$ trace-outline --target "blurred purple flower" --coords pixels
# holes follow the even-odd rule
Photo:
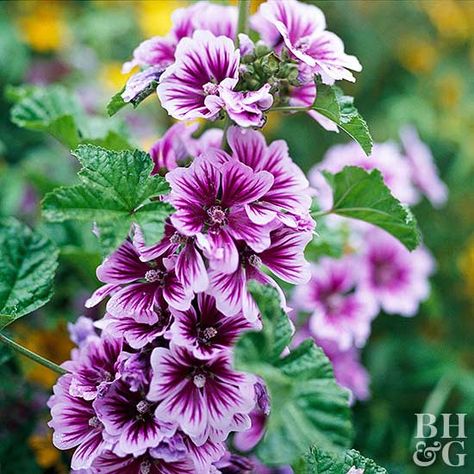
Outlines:
[[[426,144],[421,141],[415,128],[408,126],[404,126],[400,131],[400,136],[406,158],[407,156],[411,171],[411,178],[414,183],[427,197],[435,207],[440,207],[447,201],[448,193],[447,187],[439,177],[431,151]]]

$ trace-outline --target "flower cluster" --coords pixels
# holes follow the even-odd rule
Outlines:
[[[124,73],[138,67],[142,70],[130,78],[121,97],[127,102],[138,103],[155,88],[163,106],[172,117],[181,120],[204,119],[215,120],[225,114],[240,127],[261,127],[265,122],[264,114],[274,103],[298,106],[311,106],[316,96],[316,75],[326,84],[332,84],[337,80],[356,80],[350,71],[361,71],[361,66],[356,57],[345,54],[342,40],[327,30],[324,14],[317,7],[290,0],[284,2],[270,0],[261,5],[259,10],[251,19],[251,26],[262,38],[256,44],[245,34],[238,34],[238,47],[233,43],[236,38],[237,12],[235,7],[217,5],[202,1],[189,7],[178,9],[173,16],[173,28],[166,37],[154,37],[145,41],[134,51],[133,58],[123,66]],[[310,114],[329,130],[336,130],[335,125],[313,110]]]
[[[429,276],[434,272],[435,262],[427,248],[422,245],[411,253],[393,236],[368,224],[359,221],[350,223],[351,239],[350,244],[351,252],[339,259],[324,257],[311,265],[311,278],[309,282],[296,288],[293,297],[293,307],[310,315],[297,338],[313,336],[332,361],[337,379],[343,386],[350,388],[355,398],[363,400],[368,397],[368,376],[360,364],[358,351],[367,343],[372,321],[380,311],[410,317],[416,314],[420,303],[429,296]],[[333,146],[326,154],[322,162],[310,171],[310,180],[318,195],[318,203],[322,209],[331,209],[333,194],[321,174],[321,169],[336,173],[346,166],[358,166],[367,170],[378,169],[393,195],[403,202],[412,204],[420,201],[420,193],[425,193],[432,204],[438,206],[445,202],[447,195],[445,184],[439,179],[429,148],[420,141],[415,128],[405,127],[401,133],[403,152],[392,142],[375,144],[372,155],[368,158],[363,155],[358,147],[351,144]],[[336,227],[349,225],[347,221],[335,216],[328,216],[328,224]]]

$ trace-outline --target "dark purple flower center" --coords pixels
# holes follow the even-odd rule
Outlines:
[[[377,262],[374,267],[373,276],[374,282],[376,286],[385,286],[391,284],[397,276],[397,269],[389,262]]]
[[[217,329],[213,327],[206,327],[208,328],[199,329],[198,332],[198,338],[200,342],[206,344],[206,345],[210,344],[211,339],[215,337],[218,333]]]
[[[179,245],[183,245],[186,244],[187,240],[187,237],[177,232],[175,232],[170,238],[170,242],[173,244]]]
[[[160,270],[153,269],[149,269],[145,274],[145,280],[150,283],[158,283],[162,287],[165,283],[165,279],[166,273]]]
[[[211,227],[221,227],[227,223],[227,216],[226,212],[222,208],[222,207],[218,205],[214,205],[207,210],[207,213],[209,217],[210,218],[209,223]]]

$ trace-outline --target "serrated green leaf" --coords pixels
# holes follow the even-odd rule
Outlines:
[[[317,97],[311,108],[332,121],[342,130],[358,143],[367,155],[370,155],[373,145],[373,141],[366,123],[355,107],[353,102],[353,98],[342,94],[344,93],[337,86],[330,86],[318,82],[317,87]]]
[[[274,466],[294,463],[310,446],[317,444],[331,450],[339,450],[348,446],[351,440],[352,432],[348,402],[348,393],[335,382],[331,364],[321,349],[316,346],[312,340],[307,340],[283,358],[281,353],[291,340],[292,326],[287,316],[281,308],[279,295],[274,288],[251,285],[251,291],[262,313],[263,323],[263,331],[245,333],[238,341],[235,350],[235,361],[237,368],[257,374],[264,379],[268,389],[273,409],[268,419],[265,436],[256,448],[256,454],[265,464]]]
[[[173,209],[168,203],[154,199],[168,192],[170,187],[163,177],[150,175],[153,168],[153,163],[147,154],[139,150],[129,151],[112,151],[90,145],[81,145],[73,153],[78,159],[82,166],[79,176],[82,184],[59,188],[47,194],[43,202],[43,213],[46,219],[53,222],[60,222],[66,220],[76,220],[93,222],[97,225],[100,242],[105,249],[112,250],[126,237],[132,223],[138,223],[143,229],[147,243],[153,244],[161,238],[164,227],[164,222]]]
[[[420,242],[420,235],[415,218],[409,209],[401,204],[391,193],[389,188],[385,185],[380,171],[374,170],[368,172],[361,168],[350,166],[335,174],[323,171],[323,174],[333,191],[333,206],[330,212],[343,216],[365,221],[384,229],[395,237],[410,250],[416,249]]]
[[[56,246],[48,239],[41,234],[30,229],[13,218],[0,219],[0,330],[17,319],[39,308],[48,302],[52,296],[54,275],[57,267],[58,252]]]
[[[87,115],[73,94],[62,86],[34,87],[26,87],[22,86],[15,88],[10,87],[7,91],[8,98],[16,102],[11,111],[11,119],[17,126],[31,130],[47,132],[69,148],[75,148],[81,143],[90,143],[102,146],[106,146],[111,149],[130,149],[130,145],[125,137],[126,133],[121,123],[114,120],[106,120],[102,117]]]
[[[363,474],[387,474],[386,469],[377,465],[374,461],[361,455],[357,450],[348,450],[342,455],[338,455],[334,453],[326,452],[317,447],[312,447],[299,462],[295,464],[293,468],[295,474],[349,474],[352,468],[352,473],[361,472],[356,469],[362,470]]]

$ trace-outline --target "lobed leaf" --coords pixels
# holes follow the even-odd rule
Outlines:
[[[330,212],[343,216],[362,220],[377,226],[385,230],[395,237],[411,251],[419,245],[421,239],[415,218],[409,209],[401,204],[391,193],[389,189],[385,184],[379,169],[368,172],[361,168],[352,166],[348,166],[341,171],[335,174],[323,171],[323,175],[332,188],[333,194],[333,206]]]
[[[274,288],[254,285],[249,288],[262,313],[263,323],[262,331],[245,333],[238,341],[235,350],[235,362],[239,369],[255,373],[264,379],[270,395],[272,410],[267,423],[267,428],[265,436],[256,448],[256,455],[266,464],[272,466],[292,464],[315,443],[327,449],[339,450],[348,446],[352,436],[352,428],[348,403],[348,393],[336,383],[330,362],[321,349],[316,346],[312,340],[305,341],[283,357],[282,352],[286,349],[291,340],[293,329],[288,317],[281,308],[279,295]]]
[[[13,218],[0,219],[0,330],[17,319],[39,308],[48,302],[52,297],[54,276],[57,267],[58,251],[55,245],[40,233],[33,231]]]
[[[59,141],[69,148],[75,148],[81,143],[92,143],[97,145],[106,146],[111,149],[129,149],[130,145],[125,137],[126,133],[121,123],[114,120],[106,120],[102,117],[96,116],[88,116],[75,97],[62,86],[50,86],[46,87],[8,87],[7,94],[9,99],[16,102],[11,111],[11,121],[21,128],[49,133]]]
[[[116,152],[90,145],[81,145],[73,153],[78,159],[82,166],[79,176],[81,184],[73,186],[59,188],[47,194],[43,202],[43,214],[48,221],[57,222],[68,220],[75,220],[93,222],[97,225],[100,240],[107,252],[116,247],[127,235],[133,222],[139,224],[143,231],[147,245],[159,241],[164,231],[164,222],[173,209],[168,203],[156,199],[169,191],[169,185],[162,176],[150,176],[153,166],[150,156],[140,150]]]

